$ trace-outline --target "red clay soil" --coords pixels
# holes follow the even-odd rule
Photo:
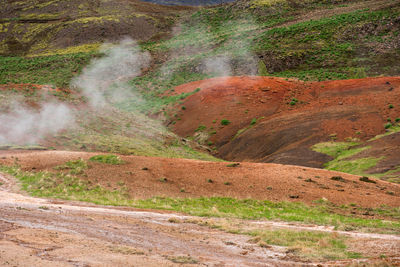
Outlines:
[[[120,165],[111,165],[87,161],[90,167],[81,178],[97,183],[111,190],[118,189],[123,183],[128,189],[132,198],[148,198],[157,196],[174,197],[203,197],[222,196],[238,198],[249,198],[276,201],[298,201],[309,203],[319,199],[324,198],[336,204],[344,204],[355,203],[364,207],[377,207],[383,204],[395,207],[400,206],[400,185],[378,180],[374,183],[362,182],[358,176],[318,169],[287,165],[259,163],[242,163],[235,167],[228,167],[226,162],[208,162],[195,160],[129,156],[120,156],[127,163]],[[33,171],[47,170],[54,171],[54,167],[63,164],[67,161],[82,158],[86,160],[96,154],[83,152],[47,151],[0,151],[0,164],[13,164],[16,160],[24,170]],[[330,179],[335,176],[340,176],[344,179]]]
[[[223,77],[189,83],[175,88],[174,94],[180,94],[186,92],[192,92],[197,88],[202,89],[187,98],[170,113],[176,113],[178,118],[171,127],[180,136],[194,136],[199,125],[205,125],[208,133],[216,132],[208,140],[213,142],[218,150],[219,156],[227,160],[238,161],[273,162],[316,167],[321,167],[323,163],[329,161],[331,157],[309,150],[310,146],[318,142],[331,140],[333,135],[339,140],[343,140],[349,137],[365,140],[385,132],[384,126],[388,118],[394,119],[400,117],[400,77],[384,77],[337,81],[313,82],[305,82],[269,77]],[[222,118],[231,121],[229,125],[221,125]],[[293,105],[289,104],[294,98],[299,101]],[[257,118],[257,123],[250,125],[253,118]],[[388,108],[391,103],[395,108]],[[239,134],[238,130],[245,130]]]

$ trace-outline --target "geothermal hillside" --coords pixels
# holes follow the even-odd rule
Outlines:
[[[188,93],[200,88],[199,92],[186,98],[181,104],[174,107],[179,117],[172,128],[181,136],[196,136],[213,144],[217,149],[219,156],[227,160],[239,161],[272,162],[321,168],[326,163],[334,159],[331,155],[323,153],[313,146],[323,142],[338,141],[357,141],[357,147],[364,148],[363,157],[386,157],[379,161],[380,171],[399,168],[395,162],[400,162],[398,150],[398,133],[371,141],[375,136],[386,133],[390,123],[400,117],[400,110],[392,107],[395,100],[400,98],[400,79],[396,77],[387,77],[317,82],[306,82],[270,77],[243,76],[239,77],[226,77],[194,82],[176,87],[174,94]],[[225,126],[223,120],[230,121]]]
[[[147,0],[39,0],[19,1],[5,0],[0,11],[0,266],[400,266],[400,3],[396,0],[239,0],[235,1]]]

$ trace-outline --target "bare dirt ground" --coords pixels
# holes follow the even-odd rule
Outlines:
[[[396,207],[400,206],[400,185],[378,180],[374,183],[361,182],[358,176],[343,173],[311,168],[277,164],[251,163],[242,162],[238,167],[228,167],[229,163],[223,162],[210,162],[195,160],[132,156],[120,156],[126,164],[118,165],[103,164],[89,161],[89,167],[80,178],[89,180],[110,190],[118,188],[118,184],[124,184],[132,198],[143,199],[159,196],[174,197],[182,197],[221,196],[237,198],[247,198],[276,201],[299,201],[312,204],[314,200],[325,198],[336,205],[355,203],[363,207],[377,207],[381,205]],[[99,153],[57,151],[0,151],[0,164],[6,164],[11,165],[17,162],[23,170],[34,171],[46,170],[54,172],[54,167],[61,165],[70,160],[75,160],[81,158],[86,160]],[[334,176],[341,176],[344,181],[337,181],[330,178]],[[393,192],[390,196],[387,191]]]
[[[54,201],[29,197],[13,192],[17,189],[13,179],[1,173],[0,178],[4,185],[0,187],[0,266],[176,266],[323,266],[343,266],[348,264],[382,262],[377,259],[380,253],[387,255],[386,263],[397,265],[400,261],[397,253],[400,246],[400,236],[332,231],[329,227],[322,227],[263,221],[250,221],[242,222],[249,228],[264,228],[272,229],[287,228],[305,230],[325,231],[350,235],[354,238],[353,245],[355,250],[371,251],[372,258],[365,260],[322,262],[299,262],[291,259],[288,248],[272,246],[264,247],[248,242],[249,236],[228,233],[191,223],[183,223],[187,219],[193,220],[198,218],[175,214],[114,208],[78,203]]]

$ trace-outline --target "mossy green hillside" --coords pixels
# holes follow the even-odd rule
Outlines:
[[[26,1],[9,1],[5,3],[4,12],[0,11],[0,55],[23,55],[54,54],[59,49],[63,49],[73,46],[78,47],[84,45],[96,44],[120,39],[124,36],[130,36],[138,40],[143,40],[162,34],[172,26],[179,15],[179,10],[167,7],[150,6],[146,3],[132,5],[122,1],[109,1],[97,2],[76,0],[68,1],[64,0],[54,1],[45,0],[40,3],[33,0]]]
[[[49,84],[64,88],[68,87],[71,79],[82,70],[84,66],[88,64],[90,60],[97,56],[97,53],[76,53],[72,54],[43,56],[25,58],[27,57],[0,57],[0,84],[13,83],[24,83]]]

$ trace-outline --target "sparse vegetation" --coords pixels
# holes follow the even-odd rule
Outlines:
[[[199,261],[189,256],[166,256],[167,259],[175,263],[184,264],[195,264]]]
[[[119,156],[110,154],[105,154],[107,155],[97,155],[90,158],[89,160],[93,162],[105,163],[106,164],[119,165],[124,163],[124,162]]]
[[[331,225],[340,230],[350,226],[355,229],[376,232],[391,232],[400,233],[400,212],[399,208],[382,207],[368,210],[386,217],[386,220],[361,218],[337,214],[342,209],[346,215],[346,207],[336,207],[332,213],[332,204],[327,201],[322,202],[315,206],[311,206],[297,202],[277,202],[247,199],[242,200],[222,197],[211,197],[175,199],[158,197],[144,200],[134,200],[128,194],[125,187],[111,191],[97,184],[79,179],[69,174],[44,172],[25,172],[14,166],[8,166],[0,165],[0,171],[13,175],[21,182],[21,188],[34,196],[84,201],[105,205],[118,205],[131,206],[141,208],[171,210],[197,216],[216,217],[229,217],[247,219],[261,219],[278,220],[326,225]]]
[[[333,235],[329,233],[305,231],[283,230],[267,231],[269,230],[262,230],[260,231],[253,231],[249,233],[254,236],[253,240],[257,240],[259,239],[267,244],[288,247],[290,253],[306,259],[317,259],[332,260],[352,258],[360,258],[362,254],[349,251],[347,248],[346,242],[348,238],[342,235]]]
[[[298,103],[298,99],[294,98],[293,98],[289,104],[292,106],[296,105]]]
[[[225,125],[223,126],[228,125],[231,123],[230,121],[226,119],[222,119],[221,121],[221,125]]]
[[[340,171],[353,174],[360,175],[364,175],[364,172],[370,168],[375,166],[382,158],[373,158],[373,157],[354,159],[348,159],[359,153],[370,148],[369,146],[358,147],[359,143],[355,142],[328,142],[314,145],[312,148],[315,151],[329,155],[335,158],[324,165],[325,169]]]
[[[231,163],[225,166],[229,167],[237,167],[241,164],[239,163]]]
[[[25,172],[19,169],[18,167],[0,166],[0,171],[8,173],[18,178],[21,183],[21,188],[29,193],[33,196],[41,197],[56,198],[70,200],[85,201],[97,204],[116,205],[132,205],[133,201],[129,197],[126,191],[120,189],[112,191],[110,191],[99,185],[82,180],[71,174],[66,174],[62,172],[53,173],[44,171],[38,172]],[[84,164],[79,160],[72,163],[68,163],[61,168],[61,170],[65,167],[70,168],[71,165],[73,171],[78,166],[79,171]]]
[[[57,166],[53,169],[58,170],[68,170],[68,172],[72,175],[80,175],[84,174],[84,171],[89,168],[89,167],[86,161],[80,158],[78,159],[69,161],[62,165],[58,166]]]
[[[194,131],[196,132],[200,132],[205,130],[208,128],[204,125],[199,125],[199,127]]]
[[[373,209],[374,212],[391,216],[392,220],[386,220],[359,218],[353,216],[341,215],[337,213],[341,208],[335,206],[334,213],[330,207],[332,204],[326,201],[321,203],[316,206],[309,206],[305,204],[297,202],[274,202],[248,199],[240,200],[231,198],[217,197],[208,198],[202,197],[203,198],[184,199],[162,198],[154,198],[146,200],[138,200],[135,205],[142,208],[161,209],[172,210],[186,213],[191,215],[209,217],[220,217],[250,219],[258,219],[281,220],[285,221],[309,223],[321,225],[332,225],[339,230],[343,230],[347,227],[364,231],[383,232],[400,232],[400,222],[397,221],[400,216],[400,210],[397,208],[383,208]],[[344,214],[347,208],[343,207]]]

